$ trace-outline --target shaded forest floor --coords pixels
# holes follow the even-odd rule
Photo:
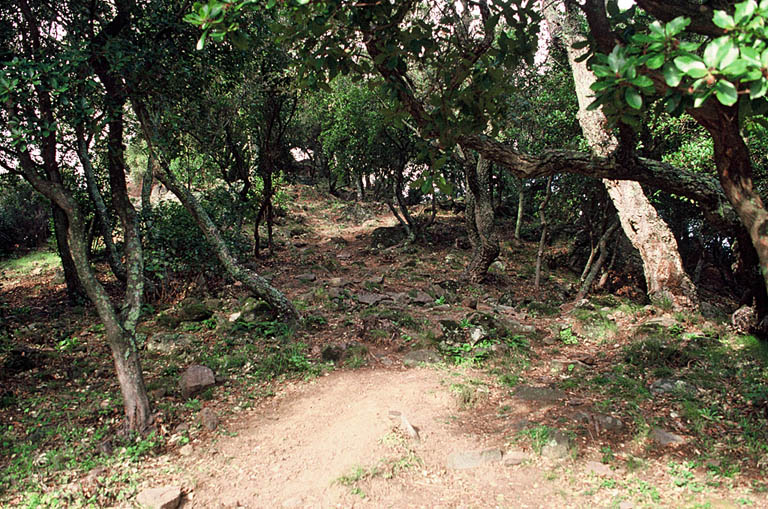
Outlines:
[[[596,295],[577,309],[567,306],[578,276],[564,270],[548,270],[541,295],[532,292],[535,244],[504,242],[500,262],[484,285],[458,282],[469,253],[456,238],[463,230],[460,217],[442,213],[424,244],[388,246],[393,220],[383,206],[344,203],[299,185],[291,189],[287,215],[277,227],[278,249],[274,256],[254,262],[254,267],[287,293],[305,317],[301,331],[289,332],[240,287],[218,277],[168,285],[158,307],[147,306],[140,329],[147,386],[158,415],[155,433],[130,441],[116,434],[123,411],[108,348],[92,307],[66,307],[63,284],[49,255],[2,264],[1,318],[13,337],[0,345],[0,503],[10,507],[105,506],[130,507],[146,487],[180,486],[183,507],[768,507],[768,350],[753,338],[735,335],[725,322],[730,303],[720,298],[721,317],[678,313],[611,295]],[[217,384],[186,400],[179,391],[179,375],[196,363],[213,369]],[[189,307],[206,311],[193,317],[183,315]]]

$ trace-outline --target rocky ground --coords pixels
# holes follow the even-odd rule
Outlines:
[[[427,243],[403,246],[384,207],[336,202],[309,188],[296,187],[287,216],[278,227],[278,252],[253,266],[289,295],[305,317],[303,329],[292,333],[270,318],[270,311],[235,284],[222,279],[169,287],[157,309],[147,308],[141,328],[147,383],[159,418],[153,436],[129,442],[114,435],[120,420],[120,402],[101,331],[91,308],[71,309],[63,305],[63,285],[49,265],[4,270],[1,302],[15,341],[2,350],[2,479],[0,501],[10,506],[132,506],[137,504],[206,507],[768,507],[763,469],[768,462],[768,401],[766,351],[754,340],[736,335],[722,320],[730,310],[726,299],[705,307],[707,316],[682,314],[605,294],[572,304],[575,275],[552,268],[540,295],[532,291],[534,244],[506,242],[486,285],[467,285],[458,278],[469,254],[457,233],[462,231],[460,217],[441,213]]]

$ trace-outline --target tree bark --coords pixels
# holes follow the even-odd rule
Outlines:
[[[67,216],[65,212],[56,204],[51,205],[54,227],[54,231],[58,253],[60,257],[66,285],[68,302],[73,305],[79,304],[86,293],[78,277],[77,270],[69,248],[68,232],[69,228]]]
[[[95,175],[88,150],[88,146],[83,128],[81,126],[77,128],[77,153],[85,174],[88,192],[95,209],[96,223],[97,223],[107,251],[107,257],[109,265],[113,273],[118,280],[125,282],[127,277],[124,267],[117,252],[117,250],[112,238],[112,227],[108,211],[96,181]]]
[[[514,236],[515,240],[520,240],[520,233],[524,212],[524,203],[525,199],[524,184],[523,179],[518,178],[518,195],[517,212],[515,228],[514,232]]]
[[[154,176],[175,195],[195,220],[206,238],[216,253],[218,258],[229,275],[241,282],[256,295],[263,299],[273,307],[281,317],[290,323],[296,323],[300,316],[293,305],[283,294],[273,287],[263,278],[256,273],[244,267],[235,259],[216,226],[195,197],[178,183],[168,171],[157,171]]]
[[[491,264],[498,257],[500,250],[499,243],[494,224],[494,212],[490,192],[491,163],[481,156],[475,158],[470,151],[461,147],[467,189],[465,219],[469,239],[473,249],[472,257],[468,266],[465,270],[465,276],[471,281],[478,282],[483,280]]]
[[[552,177],[547,178],[545,197],[542,201],[539,207],[539,215],[541,226],[541,234],[537,254],[535,272],[534,288],[536,293],[540,292],[541,269],[545,246],[548,233],[548,223],[546,215],[546,208],[551,196]]]
[[[683,310],[695,309],[698,304],[696,289],[684,269],[675,238],[668,226],[659,216],[637,182],[602,179],[619,216],[623,230],[642,258],[649,297],[652,301],[670,301],[674,309]],[[590,87],[597,79],[588,68],[586,61],[577,61],[589,50],[573,48],[574,44],[587,41],[580,32],[574,5],[564,1],[559,12],[557,4],[551,4],[544,10],[549,28],[561,38],[566,49],[573,76],[579,107],[578,117],[583,132],[593,152],[599,157],[609,157],[619,149],[619,140],[606,128],[607,120],[601,110],[588,111],[592,93]]]
[[[608,254],[608,242],[618,228],[619,223],[614,221],[608,228],[601,237],[598,244],[598,248],[600,253],[597,260],[592,267],[584,280],[576,297],[575,300],[577,302],[585,298],[589,291],[598,273],[604,264]]]

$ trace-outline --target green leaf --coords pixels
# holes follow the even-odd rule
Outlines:
[[[752,17],[754,13],[757,8],[757,3],[753,0],[748,0],[743,2],[736,5],[734,16],[734,20],[736,24],[740,24],[743,20],[748,20]]]
[[[731,106],[737,102],[738,98],[738,94],[735,86],[727,80],[720,80],[715,84],[714,91],[719,102],[726,106]]]
[[[761,78],[750,83],[749,85],[750,95],[750,99],[757,99],[765,96],[768,90],[768,86],[765,78]]]
[[[676,87],[680,84],[683,75],[676,65],[671,63],[667,63],[663,69],[663,74],[666,82],[668,86],[672,87]]]
[[[734,20],[726,11],[720,10],[715,10],[713,18],[713,23],[719,27],[727,30],[735,28],[735,24]]]
[[[725,74],[733,76],[739,76],[747,72],[749,66],[748,62],[742,59],[737,59],[729,65],[721,70]]]
[[[649,76],[641,75],[630,81],[631,84],[640,88],[647,88],[653,86],[653,82]]]
[[[674,59],[674,63],[677,67],[680,70],[687,75],[694,78],[700,78],[705,76],[709,73],[704,63],[697,56],[689,55],[684,55]]]
[[[665,55],[662,53],[658,53],[651,56],[645,63],[648,68],[654,70],[660,68],[664,63],[665,59]]]
[[[638,110],[642,108],[643,102],[642,96],[640,94],[636,89],[628,86],[625,90],[625,99],[628,105],[633,108]]]
[[[677,35],[683,31],[691,22],[690,18],[682,17],[683,16],[675,18],[666,25],[665,30],[667,37],[673,37]]]

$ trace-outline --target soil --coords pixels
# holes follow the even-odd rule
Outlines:
[[[757,507],[768,507],[768,497],[749,488],[760,475],[752,472],[737,480],[699,492],[677,486],[667,464],[697,455],[690,447],[651,448],[640,471],[631,470],[632,459],[646,448],[635,441],[634,429],[612,434],[595,426],[574,437],[575,450],[561,459],[544,458],[521,432],[535,424],[561,428],[572,427],[578,411],[592,407],[591,395],[582,391],[564,391],[561,400],[519,398],[488,369],[443,364],[405,368],[401,359],[416,342],[388,320],[365,315],[369,307],[359,304],[344,310],[332,309],[325,294],[330,278],[344,278],[351,293],[420,291],[439,282],[455,281],[470,252],[456,247],[461,217],[441,214],[426,246],[380,249],[370,244],[373,229],[396,224],[384,206],[347,204],[336,208],[311,188],[297,187],[292,192],[289,222],[302,226],[291,235],[289,225],[277,225],[279,248],[274,257],[256,261],[257,269],[291,298],[308,304],[307,315],[321,316],[327,324],[317,330],[302,331],[296,339],[306,343],[315,361],[319,360],[323,346],[355,340],[367,346],[366,367],[339,369],[305,380],[290,380],[270,385],[268,394],[254,394],[255,405],[249,409],[236,404],[249,394],[234,394],[241,386],[225,383],[205,405],[222,418],[215,432],[197,428],[186,445],[173,430],[179,424],[193,424],[194,414],[185,422],[167,422],[158,428],[168,442],[160,455],[146,459],[138,467],[142,481],[133,490],[174,484],[183,488],[182,508],[276,507],[636,507],[687,507],[705,503],[710,507],[735,507],[745,497]],[[457,289],[458,301],[448,307],[392,306],[436,327],[437,319],[460,320],[476,309],[488,312],[503,293],[513,291],[518,302],[561,302],[569,278],[553,271],[541,295],[530,295],[531,282],[519,260],[532,260],[535,244],[505,243],[502,257],[508,269],[490,276],[486,285]],[[541,341],[567,318],[538,314],[519,306],[505,311],[510,317],[537,328],[524,383],[547,390],[563,379],[552,363],[610,370],[628,339],[631,317],[617,318],[619,334],[607,342],[566,346]],[[39,275],[5,277],[1,297],[11,308],[29,307],[27,320],[69,330],[79,329],[89,352],[105,352],[101,377],[109,379],[109,360],[103,340],[87,332],[96,319],[88,308],[73,317],[64,303],[63,285],[50,272]],[[452,453],[490,451],[501,451],[502,459],[461,471],[450,467]],[[19,395],[34,392],[34,378],[0,376]],[[29,334],[26,343],[41,350],[53,352],[50,336]],[[640,410],[649,418],[668,418],[668,408],[650,404]],[[692,468],[689,483],[704,486],[708,479],[704,467]],[[231,283],[216,288],[220,296],[237,296],[243,288]],[[192,291],[186,287],[164,297],[169,306]],[[658,311],[647,309],[631,319],[653,316]],[[403,418],[417,430],[418,439],[409,434]],[[312,272],[316,281],[300,280],[297,275]],[[524,459],[507,466],[507,458],[520,454]],[[216,341],[215,334],[201,332],[206,341]],[[67,370],[67,360],[59,358],[59,370]],[[132,500],[113,503],[130,507]],[[612,458],[604,463],[607,448]]]

